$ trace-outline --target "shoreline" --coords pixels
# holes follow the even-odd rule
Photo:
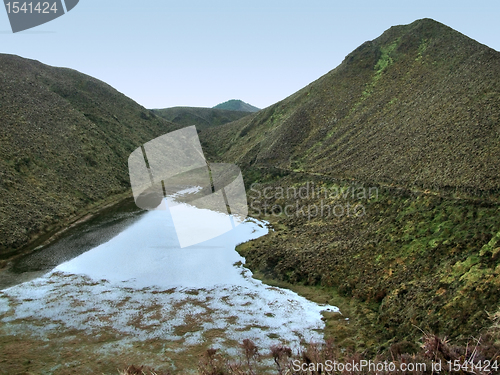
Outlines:
[[[378,352],[381,347],[387,348],[392,344],[391,340],[386,341],[377,333],[376,314],[369,306],[351,297],[341,295],[335,287],[295,284],[266,275],[261,269],[251,269],[246,262],[243,266],[252,272],[252,277],[267,285],[290,290],[312,302],[319,304],[333,305],[339,308],[340,313],[322,312],[325,325],[323,332],[325,341],[333,341],[335,345],[354,352]],[[252,242],[257,240],[251,240],[236,246],[236,251],[246,260],[248,252],[252,250]],[[267,216],[259,220],[269,222],[268,226],[274,231],[279,232],[280,223],[271,216]]]
[[[60,222],[51,230],[33,235],[33,239],[27,244],[19,248],[10,250],[3,254],[0,254],[0,275],[10,271],[15,261],[22,257],[33,253],[55,242],[69,230],[94,218],[103,214],[108,210],[118,207],[132,198],[131,190],[127,189],[125,192],[111,196],[100,201],[92,203],[83,208],[78,214],[68,217]]]
[[[342,314],[326,312],[322,313],[325,326],[323,333],[326,340],[331,339],[347,348],[355,348],[364,347],[364,340],[357,337],[363,329],[358,311],[361,306],[351,299],[339,295],[334,288],[293,284],[268,277],[257,270],[251,270],[244,263],[244,267],[252,271],[252,277],[261,281],[267,285],[287,289],[294,292],[310,301],[321,304],[338,306]],[[24,247],[16,250],[14,254],[6,259],[0,260],[0,275],[5,276],[12,271],[12,267],[17,259],[30,254],[57,241],[69,230],[98,216],[105,214],[107,210],[120,207],[133,197],[128,189],[125,193],[118,194],[88,206],[77,215],[69,218],[60,223],[57,228],[47,233],[41,234]],[[279,231],[279,223],[273,223],[273,217],[263,218],[270,231]],[[236,251],[245,258],[242,249],[249,247],[254,240],[250,240],[236,246]],[[39,276],[36,272],[26,272],[27,279],[19,282],[28,281]]]
[[[64,272],[69,270],[60,269],[31,285],[21,285],[3,294],[14,312],[7,311],[6,332],[16,332],[5,336],[0,344],[24,356],[28,355],[33,362],[29,369],[38,373],[59,359],[51,360],[67,350],[74,353],[70,364],[64,362],[60,365],[75,365],[83,368],[93,358],[107,363],[101,371],[111,373],[112,368],[123,368],[128,363],[145,363],[157,366],[166,366],[165,357],[171,363],[191,368],[195,360],[207,350],[215,345],[226,354],[235,358],[240,343],[247,338],[253,340],[265,353],[278,339],[298,349],[301,343],[322,341],[324,336],[319,307],[287,290],[280,290],[253,280],[247,270],[236,265],[235,260],[242,260],[234,250],[236,243],[266,233],[265,222],[253,221],[239,227],[234,238],[217,240],[222,245],[230,248],[231,258],[224,254],[212,255],[202,249],[208,259],[215,261],[213,265],[225,263],[226,272],[217,270],[213,275],[231,284],[222,288],[218,282],[186,288],[167,284],[155,287],[133,286],[136,276],[124,285],[122,279],[101,273],[90,274],[85,269],[94,271],[96,264],[107,273],[112,258],[106,255],[106,250],[86,253],[87,259],[76,260],[75,274]],[[118,251],[133,270],[141,266],[135,261],[143,256],[145,249],[132,240],[146,233],[158,233],[164,226],[160,219],[165,213],[157,210],[156,215],[149,215],[130,228],[128,234],[115,237],[113,246],[107,246],[107,250]],[[168,245],[167,238],[176,241],[172,233],[159,236],[150,245],[152,257],[142,264],[148,268],[148,276],[159,272],[169,274],[168,268],[161,265],[151,269],[155,257],[165,258],[157,245]],[[49,336],[52,346],[41,344],[38,337],[31,335],[30,325],[37,325],[37,330]],[[200,262],[198,256],[194,266],[203,271],[210,262]],[[5,366],[15,366],[17,361],[11,359]],[[177,267],[178,262],[170,262],[170,270]],[[194,272],[188,272],[184,277],[193,279]],[[23,371],[29,368],[24,363],[18,365]],[[207,244],[207,250],[216,247],[216,243]],[[183,368],[173,373],[186,374]],[[111,346],[114,352],[112,356],[107,355]],[[151,242],[151,236],[145,236],[145,242]],[[128,362],[117,364],[123,357]],[[191,254],[186,254],[188,261],[193,259]],[[116,267],[120,273],[125,268]],[[127,272],[127,278],[135,274]]]

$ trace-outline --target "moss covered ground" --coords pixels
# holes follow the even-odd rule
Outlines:
[[[499,256],[500,206],[497,200],[439,194],[428,191],[412,191],[387,187],[356,184],[352,181],[344,182],[314,175],[292,173],[284,177],[270,174],[260,176],[268,181],[252,186],[249,190],[249,204],[253,209],[251,215],[269,220],[275,230],[266,236],[239,246],[237,250],[246,258],[247,265],[258,277],[301,289],[302,294],[320,302],[324,300],[344,308],[352,326],[329,324],[329,331],[337,339],[345,340],[345,345],[375,352],[386,349],[394,342],[405,341],[417,342],[423,330],[465,341],[479,334],[491,324],[488,314],[496,313],[500,302],[500,267]],[[297,192],[297,197],[287,197],[285,191]],[[329,214],[327,207],[337,210],[337,215]],[[351,215],[347,214],[346,206],[351,206]],[[312,195],[313,190],[327,193]],[[342,336],[339,330],[350,332]],[[370,191],[373,195],[361,194]]]

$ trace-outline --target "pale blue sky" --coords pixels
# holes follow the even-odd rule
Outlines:
[[[262,108],[281,100],[336,67],[346,55],[365,41],[374,39],[392,25],[406,24],[425,17],[432,18],[454,28],[472,38],[500,51],[500,4],[499,0],[481,1],[397,0],[392,1],[260,0],[176,0],[80,0],[79,4],[69,13],[49,23],[21,33],[12,34],[5,10],[0,10],[0,52],[18,55],[52,65],[69,67],[103,80],[147,108],[158,108],[182,105],[210,107],[232,98],[238,98]]]

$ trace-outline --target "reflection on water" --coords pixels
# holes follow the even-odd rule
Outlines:
[[[53,269],[58,265],[75,257],[110,240],[139,219],[145,212],[137,208],[132,198],[104,210],[99,214],[91,219],[65,231],[63,235],[57,240],[44,247],[39,249],[16,260],[10,269],[0,272],[0,290],[41,276]]]
[[[234,341],[249,337],[262,347],[269,346],[279,340],[295,346],[302,340],[320,341],[323,337],[319,331],[324,327],[321,317],[321,310],[339,311],[335,306],[319,306],[290,291],[267,286],[252,278],[250,271],[237,264],[245,260],[234,251],[237,244],[267,234],[265,223],[248,220],[229,232],[200,244],[180,249],[172,220],[168,211],[149,211],[110,240],[60,265],[44,276],[5,290],[0,295],[0,320],[10,334],[30,333],[45,338],[57,331],[76,329],[91,335],[98,335],[104,330],[108,334],[114,334],[117,345],[143,340],[160,339],[172,342],[182,340],[182,348],[207,342],[210,346],[227,348],[234,347]],[[221,214],[184,205],[184,214],[190,218],[195,211],[201,235],[206,224],[222,219]]]
[[[58,266],[56,270],[69,273],[86,275],[96,280],[105,279],[112,283],[126,281],[128,286],[139,288],[154,286],[167,288],[172,286],[195,288],[212,287],[217,284],[240,285],[247,283],[246,278],[241,275],[241,270],[232,265],[245,260],[234,250],[237,244],[265,235],[269,231],[263,223],[249,222],[239,225],[232,230],[205,242],[181,249],[177,237],[177,233],[168,210],[149,211],[143,218],[109,241],[69,261]],[[198,242],[196,237],[207,238],[211,229],[219,223],[226,225],[227,215],[204,209],[200,209],[184,204],[178,204],[176,208],[177,216],[183,216],[182,220],[189,221],[190,227],[198,229],[190,233],[194,243]]]

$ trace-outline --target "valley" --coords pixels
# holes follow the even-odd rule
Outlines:
[[[479,355],[493,360],[499,356],[500,268],[500,53],[432,19],[420,19],[410,24],[391,27],[380,36],[359,46],[336,68],[290,96],[266,108],[236,110],[183,107],[148,110],[101,81],[69,69],[52,67],[12,55],[0,55],[0,111],[3,132],[0,136],[0,258],[2,351],[39,357],[33,368],[55,374],[99,368],[110,373],[133,363],[171,370],[159,357],[191,365],[211,346],[223,347],[235,357],[245,332],[264,350],[281,338],[288,345],[326,338],[344,358],[423,358],[439,351],[425,345],[451,341],[455,352],[438,352],[444,357],[468,358],[472,341]],[[251,220],[243,225],[251,232],[213,247],[232,247],[219,263],[200,252],[191,261],[158,257],[155,249],[138,256],[138,250],[168,244],[164,230],[154,226],[140,229],[123,243],[116,239],[158,212],[140,215],[95,240],[77,225],[75,238],[89,239],[81,250],[65,245],[55,250],[53,235],[80,221],[88,221],[104,207],[131,199],[127,162],[128,154],[149,140],[195,123],[208,162],[237,164],[242,169]],[[251,291],[228,298],[233,291],[195,283],[196,278],[213,271],[214,277],[243,280]],[[146,285],[122,285],[121,274],[150,274],[155,281]],[[262,308],[282,298],[301,302],[262,316]],[[45,343],[53,339],[93,360],[71,362],[71,353]],[[28,371],[32,365],[13,355],[12,371]],[[109,258],[91,255],[115,244],[115,254]],[[153,227],[152,243],[133,243]],[[44,356],[68,366],[49,368],[42,364]],[[214,331],[203,337],[199,325],[211,325]],[[113,332],[94,336],[90,333],[101,326]],[[129,256],[120,261],[117,249],[128,249]],[[190,341],[194,349],[187,357],[181,354]],[[295,334],[285,328],[303,322]],[[122,318],[128,308],[138,319]],[[25,260],[24,271],[35,272],[17,279]],[[189,311],[197,312],[199,321],[192,321]],[[330,306],[324,314],[316,303]],[[38,257],[46,248],[53,256]],[[168,309],[179,301],[179,312]],[[24,335],[28,331],[41,332],[39,336]],[[173,267],[162,274],[161,264]],[[110,363],[96,366],[101,357]],[[162,284],[169,274],[177,276]],[[118,272],[108,272],[117,263]],[[136,334],[144,340],[130,339]]]

